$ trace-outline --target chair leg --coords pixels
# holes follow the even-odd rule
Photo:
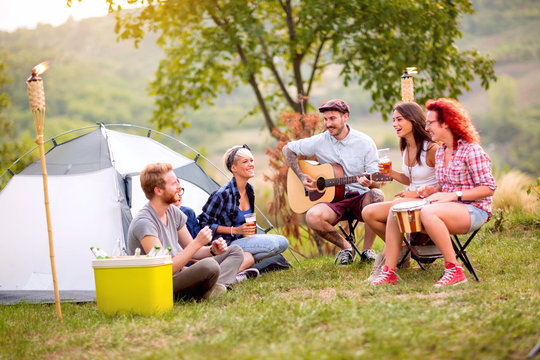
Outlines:
[[[451,236],[452,244],[454,248],[456,255],[463,263],[467,269],[475,278],[477,282],[480,282],[479,278],[466,253],[465,249],[474,237],[478,231],[477,230],[471,234],[465,244],[463,246],[456,235]]]
[[[411,258],[414,259],[422,270],[426,270],[422,263],[421,263],[419,258],[415,253],[413,246],[411,244],[411,239],[412,235],[408,233],[406,233],[404,237],[404,241],[408,249],[407,254],[406,252],[405,257],[403,257],[401,261],[398,265],[398,267],[400,266],[409,252],[411,253]]]
[[[356,247],[355,240],[354,231],[356,227],[356,224],[352,225],[354,224],[349,223],[349,231],[348,235],[341,225],[337,225],[343,234],[346,241],[351,245],[353,249],[357,254],[359,256],[361,256],[361,253],[357,246]]]

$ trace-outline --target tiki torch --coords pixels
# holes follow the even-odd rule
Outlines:
[[[47,61],[37,65],[33,68],[31,77],[27,79],[27,89],[30,107],[32,112],[37,135],[35,142],[39,145],[42,173],[44,194],[44,199],[47,223],[49,246],[50,258],[54,289],[56,310],[58,319],[62,321],[61,309],[54,257],[54,250],[50,214],[48,193],[47,174],[43,137],[44,127],[45,103],[44,85],[40,75],[48,69],[49,62]]]
[[[401,77],[401,93],[403,102],[414,102],[414,87],[412,74],[418,73],[416,67],[408,67],[404,69],[404,73]]]

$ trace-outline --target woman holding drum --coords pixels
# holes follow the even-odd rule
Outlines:
[[[491,160],[479,144],[479,135],[466,111],[456,100],[444,98],[435,100],[429,100],[426,105],[428,111],[427,115],[426,130],[430,133],[433,140],[443,144],[436,152],[435,163],[435,173],[438,184],[434,186],[424,185],[418,191],[420,196],[424,197],[427,204],[420,211],[420,219],[425,232],[429,235],[444,257],[445,267],[443,275],[435,285],[437,287],[460,284],[467,281],[461,265],[457,261],[449,234],[463,234],[476,230],[491,218],[491,210],[492,196],[496,188],[491,169]],[[386,257],[385,264],[379,276],[371,284],[376,285],[397,283],[396,265],[403,236],[392,213],[388,214],[386,236]]]
[[[381,173],[388,176],[401,183],[408,186],[405,190],[396,194],[397,200],[371,204],[365,207],[362,212],[362,218],[381,239],[385,240],[387,218],[391,208],[396,203],[418,199],[420,196],[417,190],[423,185],[433,185],[437,183],[435,176],[435,154],[439,146],[431,140],[431,136],[426,130],[426,116],[422,107],[413,102],[399,103],[393,109],[393,126],[399,139],[400,148],[402,156],[402,172],[391,169],[385,172],[382,166],[379,166]],[[373,281],[379,274],[384,264],[385,258],[385,251],[377,255],[372,272],[368,280]]]

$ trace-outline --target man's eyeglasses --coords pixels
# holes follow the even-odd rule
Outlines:
[[[430,127],[432,123],[439,122],[439,120],[435,120],[433,121],[426,121],[426,127]]]
[[[180,190],[176,193],[181,196],[184,194],[185,189],[184,188],[180,188]]]

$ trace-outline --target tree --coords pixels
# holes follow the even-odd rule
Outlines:
[[[13,140],[13,122],[7,118],[5,110],[10,106],[10,98],[8,94],[5,90],[5,86],[8,84],[8,80],[5,75],[5,55],[0,58],[0,176],[3,175],[5,170],[14,162],[25,147],[26,145]],[[2,176],[0,179],[0,189],[2,189],[9,180],[10,176]],[[11,171],[19,169],[27,165],[31,159],[29,159],[25,162],[22,162]]]
[[[443,96],[456,97],[469,87],[468,83],[479,77],[483,87],[488,88],[490,81],[494,80],[493,60],[473,50],[460,51],[454,43],[461,35],[459,28],[461,16],[473,11],[469,0],[416,1],[402,0],[387,1],[355,0],[199,0],[130,0],[142,6],[138,11],[123,11],[116,0],[106,0],[117,17],[116,31],[121,39],[134,39],[136,45],[149,31],[159,34],[157,41],[167,55],[160,63],[150,87],[157,106],[153,120],[160,128],[169,127],[179,131],[187,125],[182,119],[183,112],[212,102],[219,94],[228,93],[241,84],[249,84],[257,100],[257,105],[250,113],[261,112],[270,134],[277,125],[277,114],[284,111],[303,113],[309,105],[309,97],[318,80],[328,67],[335,64],[341,66],[341,76],[345,85],[355,82],[372,93],[373,104],[370,110],[390,113],[392,104],[399,100],[399,77],[406,66],[417,66],[420,70],[416,88],[419,103],[429,98]]]

